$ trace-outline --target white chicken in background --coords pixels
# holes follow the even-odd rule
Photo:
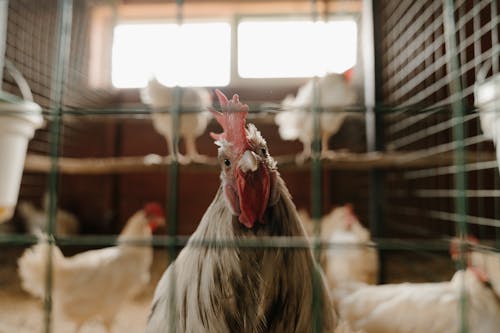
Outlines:
[[[466,251],[466,256],[467,266],[471,269],[476,270],[478,275],[483,275],[482,279],[489,282],[496,293],[500,298],[500,253],[489,251],[481,247],[478,239],[468,234],[466,241],[467,250]],[[460,258],[460,242],[458,238],[453,238],[450,243],[450,254],[454,262]]]
[[[178,132],[179,138],[183,138],[185,143],[186,151],[185,155],[178,154],[179,163],[200,162],[206,162],[207,157],[199,154],[196,147],[196,138],[203,134],[211,118],[208,108],[212,106],[212,97],[209,91],[204,88],[182,88],[179,115],[179,121]],[[174,151],[174,135],[172,125],[172,117],[169,110],[174,106],[174,89],[163,85],[158,80],[154,79],[149,81],[147,87],[142,90],[141,95],[142,102],[151,106],[153,112],[151,113],[154,129],[161,135],[165,137],[170,156]]]
[[[157,204],[149,204],[129,218],[117,241],[118,245],[111,247],[83,252],[71,257],[65,257],[57,246],[53,246],[52,250],[53,274],[53,291],[52,296],[55,310],[75,323],[77,332],[83,324],[92,319],[100,319],[109,333],[116,315],[120,307],[125,300],[135,295],[146,286],[150,278],[150,268],[154,254],[150,244],[153,229],[164,222],[164,216],[162,208]],[[49,245],[45,240],[26,250],[18,260],[18,270],[22,283],[22,288],[34,296],[43,298],[45,293],[45,283],[47,260]]]
[[[485,137],[493,141],[496,148],[496,158],[498,167],[500,172],[500,100],[500,72],[486,80],[485,77],[487,72],[486,67],[481,69],[477,76],[477,81],[475,87],[475,106],[477,107],[479,114],[481,128]],[[491,66],[491,63],[484,64]]]
[[[490,252],[475,250],[470,254],[470,265],[473,267],[477,267],[480,271],[484,272],[496,293],[500,298],[500,254],[496,252]]]
[[[48,196],[44,196],[43,205],[43,209],[38,209],[35,205],[30,202],[24,201],[19,202],[17,209],[22,219],[24,220],[26,229],[30,233],[37,236],[42,234],[46,231],[48,218]],[[62,209],[57,209],[55,220],[55,233],[59,236],[69,236],[78,234],[79,230],[79,220],[75,215]]]
[[[355,329],[361,329],[367,333],[429,333],[460,332],[461,319],[460,310],[462,285],[466,298],[468,333],[490,333],[497,332],[500,325],[500,304],[499,299],[492,289],[475,270],[468,269],[456,272],[451,281],[435,283],[405,283],[363,287],[341,300],[339,304],[339,314],[345,320]]]
[[[335,302],[337,301],[336,297],[341,295],[344,288],[350,289],[351,286],[356,286],[359,284],[376,284],[378,281],[379,263],[378,252],[371,241],[370,233],[360,222],[354,213],[352,205],[346,203],[346,205],[334,208],[330,213],[322,217],[321,222],[321,232],[320,237],[322,241],[332,243],[333,247],[322,251],[320,262],[325,274]],[[301,211],[300,215],[307,231],[311,237],[314,233],[314,226],[313,222],[305,211]]]
[[[462,289],[466,298],[466,313],[468,332],[475,333],[483,333],[496,332],[500,324],[500,301],[498,293],[494,288],[494,281],[499,268],[498,256],[494,259],[495,253],[485,258],[483,253],[472,251],[467,251],[467,270],[456,271],[451,281],[435,283],[404,283],[362,287],[340,300],[339,311],[343,319],[347,321],[354,328],[361,329],[368,333],[380,333],[384,332],[403,333],[427,332],[431,333],[446,332],[459,332],[461,317],[460,307]],[[453,239],[450,244],[450,252],[452,259],[457,260],[459,255],[459,239]],[[471,244],[477,244],[477,240],[470,236],[467,241]]]
[[[343,108],[355,104],[357,100],[357,93],[350,81],[351,69],[342,74],[332,73],[318,79],[316,85],[315,79],[310,80],[303,86],[299,88],[296,97],[289,95],[283,100],[282,105],[283,111],[279,112],[275,117],[275,123],[278,125],[280,137],[284,140],[300,140],[303,144],[303,150],[297,157],[297,161],[301,163],[311,156],[311,146],[314,134],[313,117],[312,109],[315,105],[315,94],[317,90],[318,100],[316,104],[320,108],[321,150],[321,156],[327,156],[333,154],[328,148],[328,141],[330,137],[337,133],[349,113],[344,111]]]

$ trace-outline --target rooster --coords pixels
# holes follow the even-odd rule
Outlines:
[[[164,215],[160,205],[152,203],[147,205],[141,210],[135,213],[127,222],[119,237],[117,246],[83,252],[71,257],[65,257],[57,246],[52,246],[53,280],[53,293],[54,305],[57,312],[62,314],[76,324],[76,333],[84,323],[91,319],[100,319],[108,332],[110,332],[116,315],[120,307],[125,300],[135,295],[150,281],[150,271],[153,255],[151,246],[147,242],[151,241],[152,231],[159,223],[164,223]],[[23,288],[34,296],[42,298],[45,296],[45,284],[47,257],[50,245],[43,241],[24,251],[24,253],[18,260],[18,269]],[[138,240],[143,244],[137,244]]]
[[[166,270],[157,286],[146,333],[181,332],[311,332],[316,323],[313,319],[313,289],[317,289],[319,312],[323,332],[332,332],[337,324],[336,316],[331,306],[325,283],[309,248],[292,249],[276,248],[249,248],[227,247],[219,244],[279,236],[305,236],[304,230],[285,184],[279,174],[274,159],[270,156],[266,142],[253,124],[245,126],[248,106],[240,103],[237,94],[229,101],[220,91],[216,90],[223,112],[211,111],[224,131],[220,134],[211,133],[219,148],[218,155],[221,166],[221,185],[195,232],[177,258]],[[313,279],[319,283],[317,288],[313,288]]]
[[[280,137],[284,140],[300,140],[303,144],[303,150],[297,157],[297,161],[301,163],[311,156],[311,146],[314,135],[312,106],[316,105],[321,109],[320,119],[321,141],[321,156],[331,156],[333,152],[328,149],[328,142],[329,138],[338,132],[345,119],[349,114],[341,109],[345,107],[354,104],[358,98],[356,92],[350,81],[351,70],[342,74],[332,73],[318,79],[316,84],[316,79],[312,79],[299,89],[296,97],[289,95],[283,100],[282,105],[284,111],[278,113],[275,118],[275,123],[278,125]],[[316,104],[316,90],[318,93],[318,99]]]
[[[321,240],[332,244],[333,248],[324,251],[320,261],[322,267],[325,272],[327,280],[332,291],[351,283],[357,283],[376,284],[378,280],[378,254],[376,249],[371,247],[370,238],[370,233],[359,221],[353,211],[352,205],[346,203],[346,205],[334,208],[330,213],[322,217],[321,222]],[[301,211],[301,216],[309,235],[313,236],[313,222],[305,211]]]
[[[203,134],[211,118],[208,109],[212,104],[212,98],[208,90],[201,88],[183,88],[181,92],[179,122],[178,130],[179,138],[184,138],[186,149],[186,155],[178,154],[178,159],[180,163],[199,162],[206,162],[207,157],[199,154],[196,147],[196,138]],[[151,105],[153,111],[151,115],[155,130],[166,139],[168,150],[171,155],[174,151],[174,137],[172,119],[169,108],[173,107],[175,103],[174,94],[174,89],[164,86],[158,80],[154,79],[148,83],[146,88],[141,91],[141,96],[143,103]]]

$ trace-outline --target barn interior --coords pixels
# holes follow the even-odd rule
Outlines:
[[[163,206],[165,221],[142,246],[154,248],[150,281],[139,294],[122,305],[113,323],[113,332],[144,332],[155,287],[164,270],[182,249],[199,224],[219,188],[221,167],[211,132],[220,133],[221,127],[211,116],[194,139],[200,158],[184,159],[190,148],[182,132],[183,116],[200,117],[207,108],[182,104],[193,87],[203,87],[216,111],[222,106],[214,90],[219,89],[230,99],[235,93],[249,108],[248,121],[257,125],[302,217],[312,225],[309,236],[318,259],[343,247],[323,237],[328,213],[342,206],[369,232],[369,238],[359,242],[358,247],[377,251],[375,284],[439,282],[450,280],[456,271],[468,265],[466,248],[496,256],[500,250],[500,147],[499,85],[500,33],[498,1],[253,0],[0,0],[0,141],[0,191],[0,299],[0,332],[71,332],[74,324],[58,314],[55,297],[34,297],[24,288],[17,259],[40,241],[59,247],[65,256],[116,245],[127,220],[150,201]],[[154,78],[172,94],[170,104],[158,106],[144,95]],[[170,114],[170,141],[154,126],[154,115]],[[98,319],[84,323],[79,332],[107,332]],[[59,282],[45,272],[44,289],[50,294]],[[322,127],[339,120],[339,127],[323,139]],[[500,288],[500,257],[494,259],[499,275],[488,277]],[[460,259],[450,257],[450,248],[459,239]],[[321,104],[325,95],[335,96],[334,106]],[[341,81],[322,87],[329,74]],[[464,321],[461,332],[477,332]],[[299,132],[285,139],[288,126]],[[334,95],[347,85],[348,93]],[[47,259],[46,268],[57,264]]]

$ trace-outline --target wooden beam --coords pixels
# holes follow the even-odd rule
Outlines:
[[[415,151],[417,152],[384,152],[360,153],[338,152],[322,157],[322,165],[324,169],[351,170],[396,169],[409,169],[453,165],[453,152],[436,155],[426,155],[425,152]],[[62,157],[58,158],[59,172],[63,174],[96,174],[114,174],[167,171],[172,162],[171,158],[152,154],[151,155],[132,157],[84,158],[74,158]],[[34,154],[28,154],[25,163],[25,171],[45,173],[49,172],[51,163],[51,157]],[[296,162],[296,155],[276,156],[280,171],[301,171],[310,169],[310,160],[300,164]],[[193,163],[181,166],[181,172],[193,172],[220,171],[216,157],[209,157],[206,163]],[[495,154],[488,152],[478,155],[474,152],[466,155],[466,161],[470,163],[495,160]]]

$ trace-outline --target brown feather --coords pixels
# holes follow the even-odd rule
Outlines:
[[[205,214],[199,227],[186,247],[181,253],[175,263],[175,284],[177,291],[177,332],[193,332],[199,329],[205,332],[313,332],[313,274],[319,274],[319,297],[316,301],[321,303],[322,332],[333,332],[336,325],[336,320],[323,277],[314,260],[310,249],[262,248],[235,248],[212,245],[206,248],[195,243],[201,239],[215,241],[249,239],[264,236],[304,236],[304,231],[283,180],[278,176],[277,186],[280,197],[276,204],[267,208],[265,224],[256,224],[251,230],[237,222],[237,217],[231,215],[223,200],[222,189],[218,191],[217,195]],[[167,323],[169,319],[166,308],[173,305],[166,291],[171,282],[164,277],[157,288],[153,310],[148,326],[147,332],[169,332]],[[206,291],[205,279],[214,281]],[[195,266],[195,274],[186,273]],[[232,216],[228,221],[224,221],[224,217]],[[169,275],[172,265],[164,275]],[[190,290],[196,298],[189,297]]]

